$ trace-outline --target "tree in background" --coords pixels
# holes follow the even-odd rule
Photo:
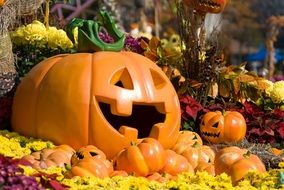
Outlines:
[[[223,32],[224,36],[225,36],[223,40],[227,40],[232,39],[237,41],[240,43],[239,54],[236,61],[238,63],[242,62],[243,51],[245,46],[258,48],[260,44],[265,44],[265,40],[269,34],[268,31],[270,29],[270,25],[267,23],[267,19],[272,16],[277,16],[284,15],[284,0],[269,0],[271,1],[263,0],[249,0],[251,1],[243,0],[239,0],[237,1],[231,1],[229,5],[225,10],[223,14]],[[275,42],[275,47],[283,48],[284,44],[281,42],[284,37],[284,30],[279,28],[279,33],[276,41]]]

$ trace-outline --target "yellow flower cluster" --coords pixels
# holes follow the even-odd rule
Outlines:
[[[37,174],[38,172],[42,172],[48,174],[57,174],[56,180],[57,179],[58,181],[62,181],[64,178],[64,174],[66,171],[67,170],[63,167],[51,167],[47,169],[45,169],[37,170],[29,166],[25,166],[21,165],[19,167],[23,169],[24,172],[23,173],[28,176],[31,176]]]
[[[10,132],[6,130],[1,130],[0,133],[0,154],[4,155],[5,156],[16,158],[20,158],[26,155],[30,155],[33,151],[37,151],[41,150],[45,148],[53,147],[54,146],[52,142],[39,140],[40,139],[28,138],[21,136],[15,132]]]
[[[253,172],[249,172],[245,177],[243,181],[244,182],[248,183],[252,186],[256,187],[258,189],[272,190],[275,189],[284,189],[284,184],[279,184],[279,178],[280,172],[284,172],[284,168],[279,168],[281,169],[272,169],[264,173]]]
[[[266,89],[266,93],[271,99],[274,103],[284,103],[284,81],[278,81],[276,82],[272,85]]]
[[[33,175],[40,171],[49,174],[57,174],[57,180],[62,183],[70,187],[71,190],[103,190],[107,189],[116,190],[123,190],[127,189],[136,190],[167,190],[171,189],[184,190],[210,190],[214,189],[219,190],[259,190],[257,189],[265,190],[284,189],[284,185],[279,184],[279,176],[280,172],[284,173],[284,162],[281,162],[278,169],[272,169],[264,173],[253,172],[249,172],[241,182],[236,186],[232,185],[230,177],[225,174],[222,174],[214,177],[205,172],[198,172],[194,175],[190,173],[183,173],[179,175],[173,180],[169,180],[163,183],[147,180],[147,178],[130,176],[126,177],[117,176],[110,178],[105,178],[101,179],[96,177],[75,177],[71,179],[64,178],[65,168],[54,167],[43,170],[38,170],[25,166],[20,166],[23,168],[25,175]],[[50,142],[45,142],[40,140],[24,137],[14,132],[10,132],[6,130],[0,130],[0,154],[17,158],[30,154],[33,151],[37,151],[45,148],[49,148],[55,146]]]
[[[73,47],[73,45],[69,38],[67,36],[65,31],[61,29],[58,30],[56,27],[50,27],[46,28],[44,24],[39,21],[36,20],[32,22],[32,23],[25,26],[21,26],[16,29],[16,30],[11,32],[10,35],[12,40],[15,45],[34,45],[38,47],[48,47],[52,49],[57,49],[59,48],[64,49],[68,49]]]
[[[231,181],[230,177],[224,174],[214,177],[210,175],[205,172],[200,172],[195,175],[189,173],[185,173],[178,175],[176,179],[164,183],[160,183],[155,181],[148,181],[146,178],[129,176],[130,177],[126,177],[116,176],[111,178],[107,178],[101,179],[94,177],[75,177],[71,179],[64,179],[62,182],[70,187],[70,189],[79,190],[89,190],[96,189],[101,190],[105,189],[120,190],[130,189],[133,190],[154,190],[152,189],[163,190],[175,189],[180,190],[210,190],[214,189],[225,190],[244,190],[242,189],[251,190],[255,190],[258,189],[250,185],[247,181],[240,183],[240,185],[233,187]]]

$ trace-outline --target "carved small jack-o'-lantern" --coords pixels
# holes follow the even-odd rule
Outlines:
[[[183,3],[186,5],[191,7],[195,10],[199,12],[210,13],[219,13],[223,11],[226,6],[228,2],[228,0],[183,0]]]
[[[92,144],[100,149],[110,158],[125,147],[129,146],[131,141],[146,137],[156,138],[165,148],[171,147],[175,142],[179,133],[180,121],[180,109],[177,95],[168,78],[156,64],[143,56],[132,52],[97,52],[95,53],[81,53],[55,56],[42,62],[32,69],[20,84],[15,95],[13,106],[12,121],[13,130],[25,135],[53,141],[57,144],[67,144],[76,149],[85,145]]]
[[[246,132],[247,127],[246,124],[245,120],[241,113],[240,113],[236,111],[224,111],[223,113],[219,111],[214,111],[216,112],[207,112],[203,117],[201,121],[200,128],[200,130],[202,138],[203,138],[209,142],[214,143],[236,142],[238,142],[244,139]]]

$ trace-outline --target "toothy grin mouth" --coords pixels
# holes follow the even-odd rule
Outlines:
[[[218,133],[202,132],[202,135],[210,137],[212,137],[216,138],[220,136],[220,132]]]
[[[142,105],[138,103],[133,103],[132,112],[133,113],[129,116],[125,116],[115,115],[111,113],[111,105],[106,103],[100,102],[99,101],[99,106],[105,118],[110,124],[114,128],[115,128],[118,132],[121,126],[125,126],[137,129],[138,131],[138,138],[143,138],[148,137],[151,131],[152,127],[156,124],[160,123],[164,123],[166,115],[164,110],[159,109],[159,112],[156,107],[165,107],[163,106],[158,106],[165,103],[153,104],[148,104],[150,105],[144,104]],[[163,113],[160,112],[162,111]]]
[[[222,6],[220,4],[213,2],[209,0],[201,0],[198,2],[201,6],[208,7],[216,9],[220,8]]]

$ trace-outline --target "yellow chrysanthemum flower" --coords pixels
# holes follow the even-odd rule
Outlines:
[[[55,27],[49,27],[48,31],[47,29],[48,35],[48,47],[52,48],[53,49],[59,49],[57,48],[65,49],[72,48],[73,46],[72,42],[70,40],[67,36],[65,31],[61,29],[59,30]]]
[[[16,158],[21,158],[22,156],[30,154],[31,152],[30,150],[25,148],[21,147],[20,143],[16,142],[18,141],[8,139],[8,138],[1,136],[0,137],[0,154],[4,155],[5,156]]]
[[[73,46],[65,31],[61,29],[58,30],[56,27],[50,27],[47,29],[44,24],[39,21],[36,20],[32,22],[32,23],[25,26],[22,26],[18,28],[14,31],[10,33],[11,37],[12,40],[15,45],[34,45],[38,47],[46,47],[46,46],[52,49],[59,49],[57,48],[65,49],[72,48]]]
[[[278,81],[276,82],[272,85],[266,89],[266,93],[271,99],[274,103],[284,103],[284,81]]]
[[[38,151],[43,149],[44,148],[49,148],[54,146],[53,142],[47,141],[42,141],[39,139],[27,138],[23,136],[18,135],[20,134],[14,132],[10,132],[6,130],[1,130],[0,133],[0,154],[2,154],[5,156],[7,156],[15,158],[20,158],[26,155],[30,155],[32,151]]]
[[[32,142],[27,142],[26,144],[26,148],[30,149],[34,151],[39,151],[46,148],[51,148],[55,146],[50,142],[36,141],[30,141]]]

